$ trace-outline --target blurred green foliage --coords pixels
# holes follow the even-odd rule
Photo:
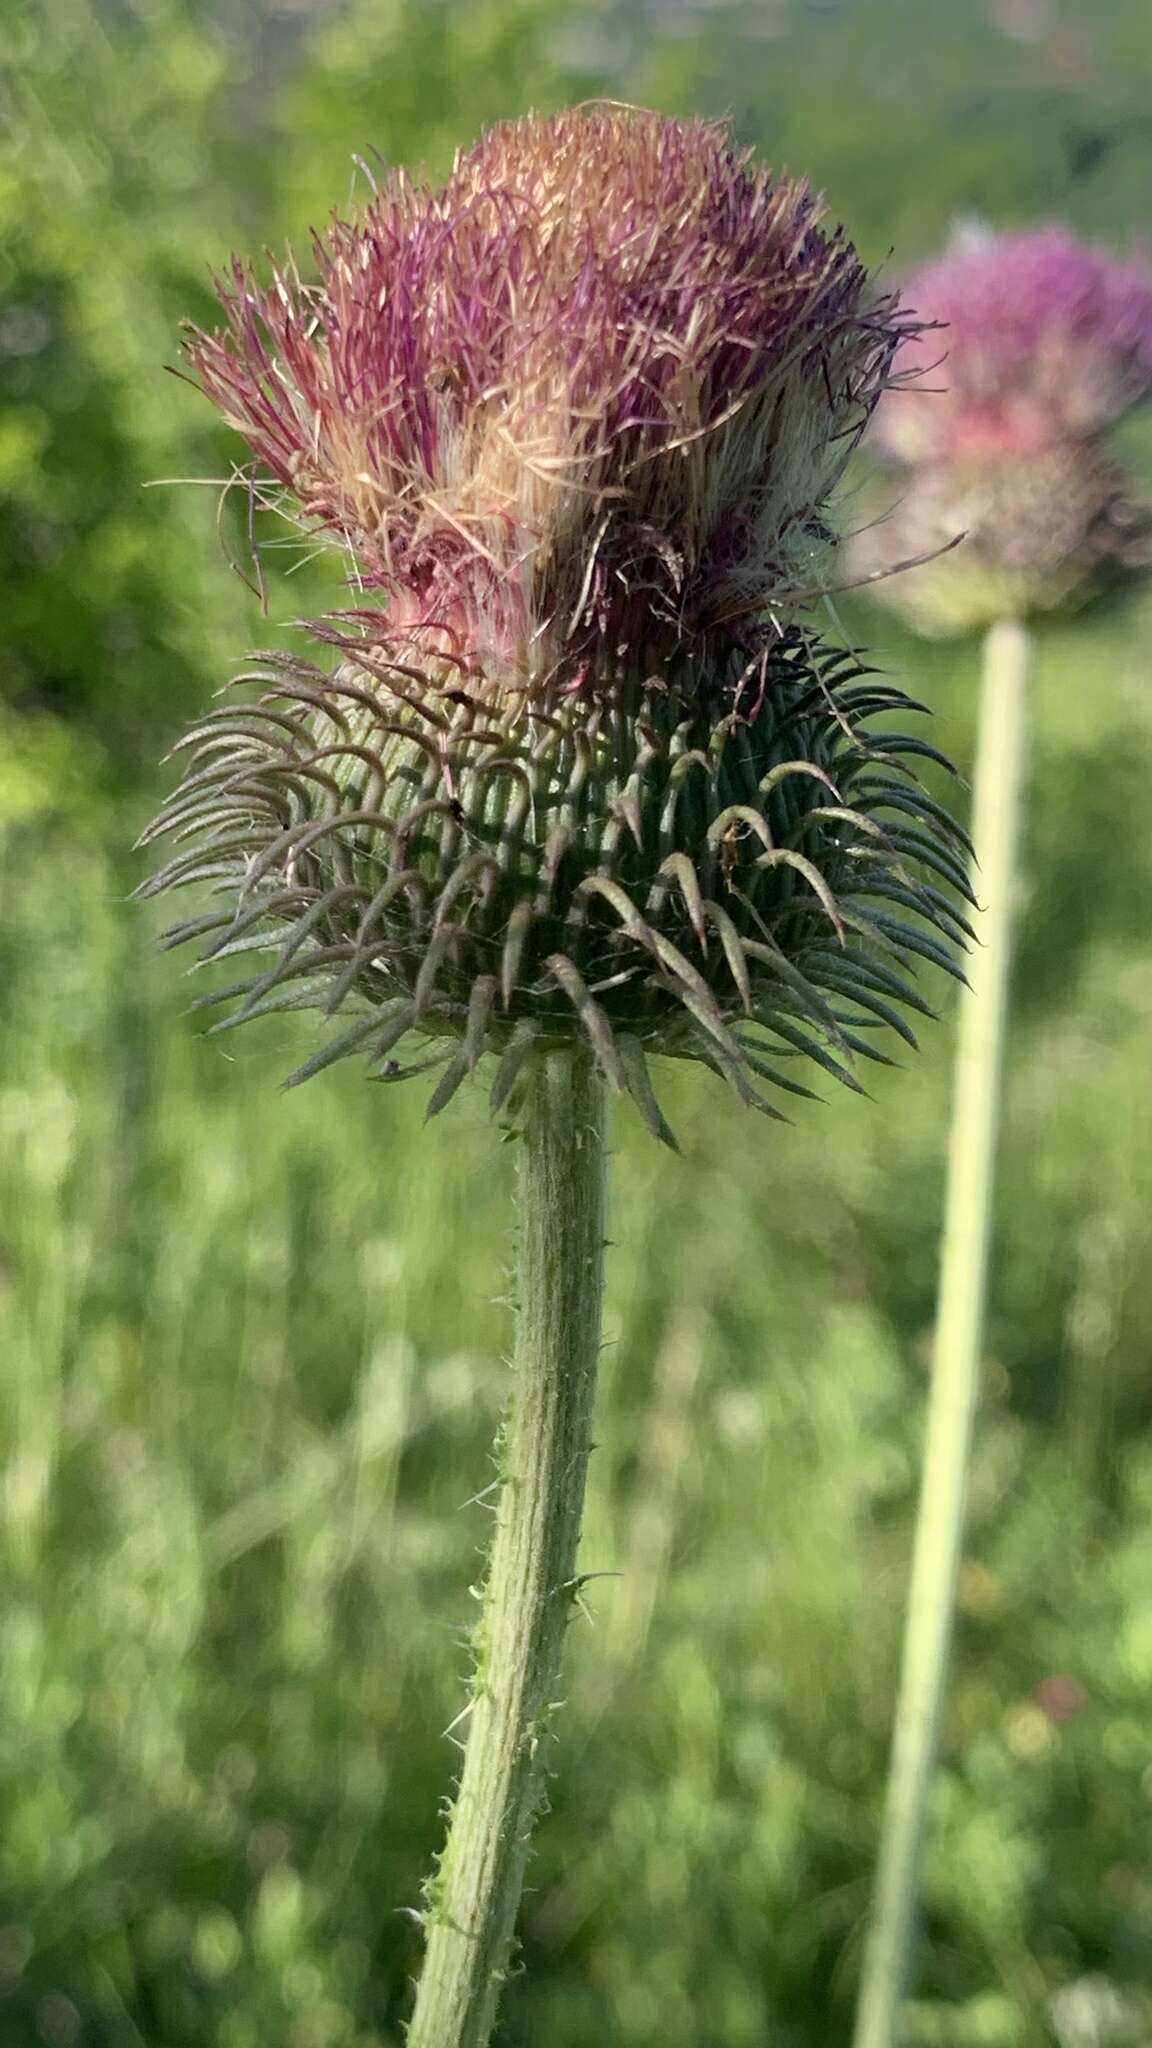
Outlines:
[[[823,184],[873,258],[916,256],[960,210],[1013,219],[1057,211],[1122,245],[1142,226],[1152,145],[1143,0],[992,0],[557,8],[521,0],[355,0],[323,14],[214,14],[170,0],[8,2],[0,148],[0,1409],[0,1573],[0,2034],[7,2048],[380,2048],[398,2042],[419,1937],[408,1916],[437,1837],[485,1519],[489,1440],[502,1393],[510,1162],[471,1100],[426,1132],[418,1092],[377,1098],[340,1070],[281,1102],[274,1087],[299,1045],[289,1028],[228,1052],[195,1036],[178,971],[124,895],[140,874],[127,848],[161,781],[152,759],[245,651],[332,599],[330,564],[269,572],[269,619],[220,552],[245,562],[245,494],[156,480],[228,477],[235,452],[188,386],[162,374],[230,248],[303,236],[360,183],[352,152],[438,165],[483,119],[600,90],[736,115],[742,134]],[[604,1404],[584,1555],[593,1617],[576,1625],[551,1818],[542,1830],[504,2038],[559,2048],[833,2048],[846,2041],[879,1809],[916,1474],[950,1054],[946,1027],[868,1103],[840,1099],[781,1134],[755,1126],[704,1079],[672,1076],[686,1158],[674,1167],[621,1115]],[[959,1644],[928,1882],[926,1955],[906,2048],[1113,2048],[1152,2040],[1152,1435],[1152,1168],[1148,617],[1134,609],[1050,631],[1040,654],[1030,835],[992,1327]],[[971,758],[972,652],[919,646],[861,610],[847,619],[935,707],[944,743]]]

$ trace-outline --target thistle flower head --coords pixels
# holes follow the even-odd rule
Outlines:
[[[996,235],[980,227],[964,227],[942,257],[909,276],[903,291],[922,324],[908,332],[898,349],[894,384],[877,412],[874,433],[877,448],[907,464],[995,455],[1025,457],[1064,441],[1094,437],[1152,391],[1152,275],[1136,263],[1120,263],[1084,245],[1060,225]]]
[[[962,632],[1007,616],[1022,617],[1076,602],[1148,568],[1152,521],[1103,444],[1106,431],[1126,410],[1152,395],[1152,274],[1099,255],[1057,225],[1036,231],[1001,235],[966,227],[943,256],[908,279],[905,295],[925,326],[908,332],[897,351],[892,382],[875,415],[872,443],[898,467],[896,505],[867,525],[854,545],[854,567],[877,580],[875,594],[931,634]],[[885,572],[911,560],[918,565],[898,575]]]
[[[822,232],[813,194],[735,157],[717,127],[606,106],[498,126],[463,156],[439,190],[393,176],[353,223],[337,222],[314,242],[317,284],[285,266],[264,286],[238,264],[223,292],[228,328],[188,343],[200,382],[304,514],[348,549],[355,582],[370,600],[354,619],[359,640],[459,650],[498,669],[502,688],[611,688],[624,662],[644,666],[736,604],[758,606],[813,578],[813,558],[827,536],[820,509],[870,411],[896,339],[888,312],[865,305],[863,269],[843,235]]]
[[[877,1021],[905,1033],[906,961],[916,953],[947,963],[958,920],[931,877],[964,886],[955,830],[915,782],[910,764],[926,743],[887,731],[872,749],[862,721],[903,701],[844,653],[821,648],[803,612],[828,539],[827,498],[871,413],[905,326],[892,303],[873,299],[855,253],[804,186],[752,167],[717,128],[609,106],[496,127],[433,190],[394,174],[357,218],[316,238],[314,284],[288,263],[263,284],[237,264],[222,288],[226,327],[188,341],[196,376],[298,517],[342,549],[357,602],[313,629],[340,650],[332,673],[286,657],[263,658],[261,700],[212,713],[189,737],[190,773],[154,828],[187,842],[149,887],[214,880],[225,907],[177,926],[174,939],[209,932],[211,956],[270,948],[271,964],[232,989],[241,1015],[296,1004],[361,1011],[302,1072],[361,1045],[384,1077],[405,1070],[393,1048],[419,1033],[445,1071],[432,1102],[439,1108],[487,1049],[501,1053],[493,1094],[504,1101],[531,1051],[583,1035],[663,1136],[644,1061],[651,1050],[703,1058],[764,1108],[761,1079],[802,1093],[788,1063],[801,1052],[840,1076]]]

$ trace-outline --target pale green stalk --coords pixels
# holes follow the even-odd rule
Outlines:
[[[922,1846],[949,1661],[975,1410],[979,1391],[1016,878],[1017,846],[1025,754],[1029,637],[1023,624],[1005,621],[991,628],[986,638],[972,824],[978,867],[973,880],[982,905],[969,964],[969,986],[961,995],[937,1314],[923,1468],[898,1698],[875,1894],[853,2048],[895,2048],[911,1962]]]
[[[489,2038],[511,1948],[533,1821],[540,1805],[566,1627],[578,1589],[575,1573],[600,1342],[604,1219],[603,1087],[589,1054],[575,1049],[537,1060],[529,1079],[520,1149],[519,1310],[511,1404],[500,1446],[501,1492],[476,1650],[476,1672],[462,1775],[438,1872],[429,1889],[428,1942],[408,2039],[409,2048],[482,2048]]]

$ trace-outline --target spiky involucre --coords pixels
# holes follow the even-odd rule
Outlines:
[[[317,286],[286,269],[263,288],[238,266],[223,291],[228,330],[189,342],[199,379],[312,525],[346,548],[362,602],[314,628],[340,649],[334,673],[272,655],[242,681],[266,686],[257,701],[212,712],[188,738],[188,776],[153,828],[182,842],[150,889],[212,882],[224,905],[175,927],[174,941],[206,933],[209,957],[256,957],[228,1022],[282,1007],[357,1008],[299,1074],[360,1048],[385,1079],[414,1070],[402,1041],[422,1039],[417,1065],[443,1065],[431,1106],[440,1108],[488,1049],[499,1053],[493,1100],[505,1103],[532,1051],[586,1036],[608,1077],[667,1138],[645,1065],[649,1052],[701,1058],[766,1109],[762,1083],[801,1093],[797,1054],[849,1082],[852,1053],[881,1057],[867,1033],[881,1023],[910,1038],[908,963],[919,955],[947,966],[962,926],[946,892],[965,887],[961,838],[911,772],[927,743],[899,730],[867,739],[865,721],[906,701],[802,624],[802,596],[828,538],[825,503],[882,387],[902,327],[892,308],[871,300],[851,245],[822,231],[808,189],[749,167],[718,129],[613,107],[498,127],[462,158],[439,192],[393,177],[358,219],[317,239]]]

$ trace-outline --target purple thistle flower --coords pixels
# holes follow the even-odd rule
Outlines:
[[[222,335],[191,334],[187,350],[203,387],[313,524],[347,546],[358,586],[381,597],[347,621],[356,640],[392,650],[405,640],[496,663],[505,686],[560,688],[605,682],[627,655],[647,665],[734,609],[751,612],[813,583],[827,534],[821,509],[875,403],[901,330],[890,304],[871,304],[862,266],[841,232],[825,233],[812,192],[734,155],[721,128],[613,107],[595,107],[499,126],[463,155],[438,191],[392,176],[354,223],[337,222],[315,240],[316,285],[287,265],[263,286],[239,263],[221,290],[229,325]]]
[[[305,527],[326,533],[343,553],[361,602],[312,628],[342,655],[331,674],[290,656],[263,656],[264,698],[211,713],[188,737],[189,774],[146,837],[174,834],[178,849],[147,891],[211,882],[225,906],[176,925],[170,941],[208,936],[208,959],[268,950],[271,964],[210,1000],[239,999],[230,1022],[283,1007],[360,1012],[296,1077],[360,1048],[381,1079],[416,1070],[393,1053],[411,1034],[445,1070],[431,1102],[439,1110],[487,1050],[499,1053],[493,1104],[509,1101],[525,1059],[581,1037],[661,1137],[669,1137],[646,1074],[650,1051],[702,1060],[771,1114],[760,1084],[807,1095],[789,1063],[800,1053],[852,1086],[851,1056],[884,1058],[870,1034],[879,1023],[911,1037],[900,1006],[923,1007],[906,974],[916,954],[948,967],[964,925],[939,886],[967,890],[955,827],[915,780],[925,741],[886,730],[879,773],[865,722],[905,702],[846,651],[822,647],[806,615],[830,536],[825,503],[868,420],[908,321],[872,294],[854,250],[805,186],[751,166],[717,127],[607,105],[504,125],[488,133],[435,190],[392,175],[359,217],[315,238],[316,283],[287,263],[264,285],[238,263],[223,288],[226,330],[187,343],[198,378]]]
[[[1089,248],[1057,224],[1036,230],[998,235],[976,228],[962,229],[945,255],[908,277],[902,295],[924,326],[910,331],[897,352],[894,384],[876,413],[875,444],[896,460],[911,463],[988,453],[1025,454],[1067,439],[1096,436],[1152,391],[1152,273],[1136,263],[1121,263]]]
[[[1152,395],[1152,271],[1113,261],[1056,226],[1005,235],[965,227],[942,257],[908,278],[904,295],[923,326],[910,330],[897,350],[891,382],[876,411],[871,441],[894,465],[899,494],[889,515],[866,527],[853,546],[855,568],[877,579],[874,594],[930,633],[962,632],[1003,617],[1023,617],[1078,601],[1148,569],[1152,524],[1122,469],[1104,447],[1105,432],[1129,409]],[[899,573],[886,573],[922,556],[931,558]]]

